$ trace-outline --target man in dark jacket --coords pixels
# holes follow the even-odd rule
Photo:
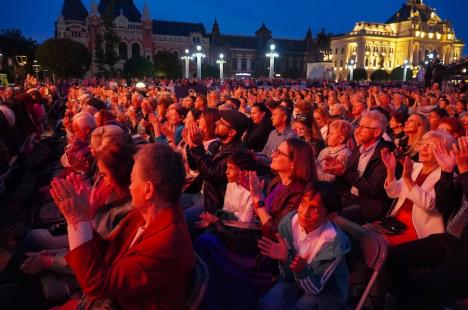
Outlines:
[[[204,210],[213,213],[214,211],[222,208],[224,203],[224,199],[227,183],[226,173],[227,165],[227,159],[231,154],[236,152],[243,148],[241,138],[248,125],[248,120],[245,115],[237,111],[231,110],[222,110],[220,113],[220,119],[217,121],[215,133],[221,141],[221,146],[218,152],[212,157],[206,153],[202,143],[203,136],[198,127],[193,126],[188,130],[187,143],[189,147],[187,154],[190,161],[194,163],[204,181],[203,186]]]
[[[384,184],[386,177],[386,169],[381,159],[380,150],[385,147],[393,148],[381,138],[386,129],[386,119],[384,115],[376,111],[371,111],[364,115],[360,121],[355,131],[355,138],[359,147],[355,149],[348,162],[348,166],[339,161],[332,162],[325,170],[325,172],[337,175],[336,181],[343,186],[346,192],[351,192],[351,196],[344,202],[348,206],[343,211],[341,215],[359,223],[372,222],[382,217],[389,208],[391,201],[388,197],[384,188]]]

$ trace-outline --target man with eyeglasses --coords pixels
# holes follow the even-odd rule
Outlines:
[[[226,171],[227,167],[227,160],[230,155],[237,152],[243,148],[241,138],[248,125],[248,118],[243,114],[234,110],[219,110],[220,118],[216,123],[215,135],[221,140],[221,145],[219,151],[213,156],[207,153],[203,145],[203,135],[198,127],[194,125],[188,129],[187,136],[187,143],[189,147],[187,153],[188,161],[193,163],[193,168],[197,168],[204,181],[203,186],[204,210],[211,213],[223,207],[224,199],[227,183]]]
[[[348,170],[344,164],[338,161],[333,161],[329,163],[325,169],[325,172],[337,175],[336,181],[342,185],[346,190],[350,189],[351,195],[345,205],[349,206],[344,209],[342,215],[350,219],[359,223],[371,222],[376,220],[383,216],[390,205],[391,201],[388,197],[384,189],[384,184],[386,176],[386,169],[381,159],[380,150],[385,147],[393,149],[394,146],[383,140],[382,136],[385,131],[387,122],[385,116],[376,111],[370,111],[362,117],[355,131],[354,135],[356,142],[359,147],[355,149],[349,160]]]

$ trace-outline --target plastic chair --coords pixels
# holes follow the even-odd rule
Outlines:
[[[376,232],[368,228],[359,225],[340,216],[337,216],[333,221],[354,240],[357,241],[352,245],[359,251],[354,251],[355,258],[365,266],[371,270],[371,277],[364,283],[365,288],[355,309],[360,310],[362,309],[381,270],[387,256],[388,245],[384,238]]]
[[[189,310],[197,310],[206,292],[208,286],[209,278],[209,271],[207,266],[203,260],[195,253],[194,253],[196,260],[195,268],[194,273],[194,277],[191,290],[185,304],[185,308]]]

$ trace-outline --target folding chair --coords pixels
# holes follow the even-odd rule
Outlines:
[[[376,232],[368,228],[359,225],[340,216],[337,216],[333,221],[354,240],[353,246],[355,249],[351,252],[355,259],[371,270],[371,275],[369,279],[364,282],[365,287],[363,292],[355,309],[357,310],[361,310],[363,307],[379,274],[386,259],[388,246],[384,238]]]
[[[192,286],[191,290],[185,304],[185,308],[188,310],[197,310],[206,292],[208,286],[209,278],[209,271],[207,266],[203,260],[195,253],[194,253],[196,260]]]

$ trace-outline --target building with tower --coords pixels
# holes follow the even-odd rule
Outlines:
[[[122,68],[126,60],[137,55],[152,60],[158,51],[165,51],[175,54],[179,58],[185,54],[185,50],[194,51],[197,45],[201,45],[203,53],[207,56],[203,60],[206,65],[216,66],[216,61],[221,53],[225,56],[225,76],[233,76],[237,74],[250,75],[268,75],[269,59],[266,55],[270,45],[275,43],[276,49],[280,56],[275,62],[275,72],[281,75],[291,77],[300,77],[305,75],[306,66],[307,62],[321,61],[329,48],[329,38],[322,29],[315,40],[309,27],[304,39],[292,39],[274,38],[271,32],[264,23],[252,36],[231,35],[222,33],[217,20],[215,19],[211,33],[207,33],[202,23],[195,23],[155,20],[150,17],[150,7],[146,1],[141,13],[132,0],[101,0],[97,4],[95,0],[91,0],[90,11],[86,9],[81,0],[64,0],[61,14],[57,17],[55,36],[59,38],[68,38],[84,43],[93,54],[100,37],[106,31],[103,20],[103,16],[110,13],[112,17],[112,30],[119,39],[116,50],[119,59],[114,67]],[[196,63],[192,61],[190,73],[195,73]],[[96,66],[93,62],[92,71],[96,72]]]
[[[384,23],[364,22],[357,22],[351,32],[333,37],[331,41],[330,59],[334,64],[335,75],[337,79],[347,79],[349,72],[349,64],[354,63],[356,68],[364,68],[369,74],[378,69],[390,71],[396,67],[401,66],[407,61],[408,65],[416,71],[428,58],[430,54],[436,55],[444,63],[448,63],[461,57],[464,43],[456,38],[454,29],[448,20],[442,20],[434,9],[425,4],[420,0],[408,0],[404,5]]]

